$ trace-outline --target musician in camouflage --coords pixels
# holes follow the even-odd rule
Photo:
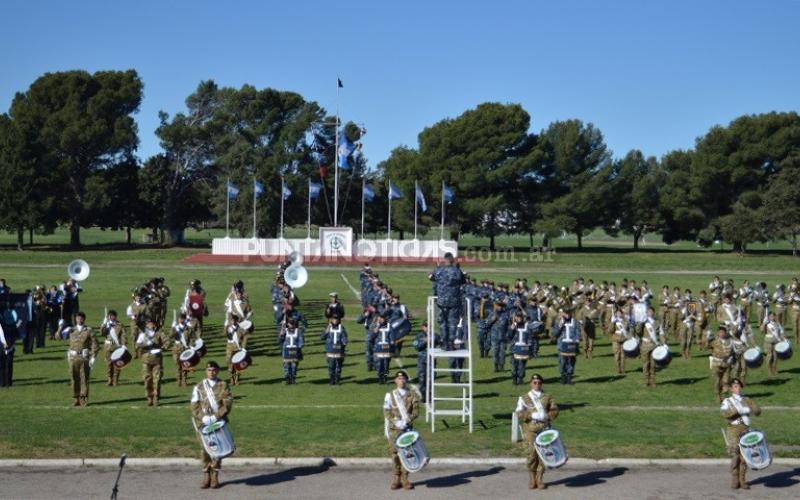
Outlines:
[[[408,478],[408,472],[402,466],[396,445],[397,438],[410,427],[418,416],[420,399],[418,392],[408,386],[408,376],[405,371],[401,370],[395,373],[394,381],[397,388],[385,394],[383,405],[383,413],[385,421],[385,434],[388,440],[393,469],[393,478],[390,488],[394,490],[402,488],[407,490],[414,489],[413,485]]]
[[[70,328],[68,357],[74,406],[86,406],[88,403],[90,372],[95,362],[95,358],[99,347],[91,329],[85,325],[86,315],[79,311],[76,315],[76,324]]]
[[[548,428],[551,421],[558,417],[559,410],[552,396],[543,392],[543,378],[538,374],[533,374],[530,380],[531,391],[519,397],[515,412],[523,427],[524,437],[527,450],[527,466],[529,473],[529,489],[547,489],[543,479],[545,467],[538,454],[535,445],[535,440],[537,435]]]
[[[746,479],[747,466],[739,447],[739,441],[742,435],[749,431],[751,415],[758,416],[761,412],[760,408],[756,402],[749,398],[742,396],[741,392],[744,385],[738,378],[733,378],[730,385],[731,396],[722,401],[720,409],[722,414],[728,421],[725,431],[727,450],[731,458],[730,470],[731,474],[731,489],[750,489]]]
[[[215,361],[209,361],[206,366],[206,378],[195,386],[192,392],[191,403],[191,410],[195,428],[199,431],[206,425],[212,424],[218,421],[223,421],[227,422],[232,406],[233,399],[230,387],[225,381],[218,378],[219,366]],[[218,472],[221,467],[221,460],[213,460],[203,447],[202,450],[203,480],[200,488],[219,488]]]

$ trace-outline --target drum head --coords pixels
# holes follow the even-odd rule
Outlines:
[[[665,346],[662,345],[655,348],[653,352],[653,357],[657,359],[663,359],[667,357],[669,353],[669,349]]]
[[[747,361],[755,361],[761,354],[759,349],[757,348],[750,348],[745,351],[744,355],[744,359]]]
[[[179,357],[180,361],[187,361],[191,359],[195,356],[196,352],[196,350],[192,348],[190,348],[185,350],[181,353]]]
[[[397,447],[407,447],[413,445],[419,438],[419,433],[415,431],[409,431],[402,434],[397,438],[396,443]]]
[[[559,431],[552,429],[543,432],[536,436],[536,444],[543,445],[548,445],[555,441],[559,439]]]
[[[246,358],[247,354],[248,353],[244,350],[240,350],[233,355],[231,359],[233,364],[234,363],[240,363]]]
[[[204,434],[210,434],[215,432],[220,429],[224,426],[226,422],[223,420],[218,420],[218,421],[208,425],[202,428],[203,435]]]
[[[775,347],[776,352],[784,353],[789,351],[791,346],[789,342],[787,341],[781,341],[776,344]]]
[[[126,347],[119,347],[113,351],[111,355],[111,359],[112,361],[116,361],[122,359],[127,349]]]
[[[194,343],[192,347],[194,347],[192,348],[199,351],[203,349],[204,344],[204,341],[201,339],[197,339]]]
[[[636,349],[639,343],[637,339],[633,338],[626,340],[623,344],[623,349],[627,351],[631,351]]]
[[[248,320],[245,320],[240,323],[240,327],[245,330],[249,330],[252,326],[252,321]]]
[[[758,431],[752,431],[743,435],[740,439],[740,444],[744,446],[753,446],[758,444],[764,440],[764,436],[762,432]]]

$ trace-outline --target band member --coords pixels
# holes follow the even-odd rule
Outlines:
[[[530,380],[531,391],[519,397],[518,403],[515,411],[520,422],[522,422],[527,450],[527,466],[529,473],[529,489],[547,489],[543,479],[545,467],[538,454],[535,447],[535,439],[540,432],[549,428],[551,421],[557,418],[559,410],[552,396],[543,392],[543,378],[538,374],[533,374]]]
[[[584,347],[584,354],[586,359],[592,359],[593,348],[596,336],[597,327],[599,323],[601,305],[591,297],[588,297],[582,309],[581,319],[582,319]]]
[[[535,357],[538,353],[538,341],[533,334],[531,325],[525,318],[522,312],[516,312],[509,327],[508,336],[508,341],[511,345],[512,355],[512,381],[514,385],[522,384],[525,374],[527,360],[531,357]]]
[[[389,442],[389,448],[393,469],[393,478],[390,488],[394,490],[402,488],[409,490],[414,488],[408,477],[408,473],[402,466],[396,446],[396,439],[411,426],[418,416],[420,399],[418,393],[408,387],[408,376],[405,371],[401,370],[395,373],[394,381],[397,388],[385,394],[383,405],[383,413],[385,421],[385,435]]]
[[[741,286],[738,291],[739,306],[742,314],[745,320],[749,322],[751,305],[752,305],[754,294],[754,290],[750,285],[748,280],[744,280]]]
[[[110,310],[101,326],[101,335],[105,338],[104,343],[104,354],[107,371],[107,386],[119,386],[119,377],[121,370],[111,359],[112,354],[116,349],[127,346],[128,340],[127,334],[123,325],[117,321],[117,314],[115,310]]]
[[[707,349],[710,340],[709,317],[713,317],[714,311],[714,305],[709,301],[705,290],[701,290],[699,294],[696,310],[697,320],[695,323],[695,336],[697,344],[703,350]]]
[[[63,291],[64,297],[64,301],[63,305],[64,311],[63,316],[66,326],[76,325],[76,314],[80,311],[79,300],[79,295],[83,290],[74,279],[70,279],[64,283],[64,287]]]
[[[218,421],[227,421],[232,407],[233,399],[230,387],[225,381],[218,378],[219,366],[215,361],[209,361],[206,366],[206,378],[194,387],[191,398],[191,409],[195,427],[199,432],[204,426],[212,424]],[[203,480],[200,488],[219,488],[218,472],[221,467],[221,460],[213,460],[202,447]]]
[[[628,327],[628,321],[625,317],[621,308],[617,308],[614,312],[613,324],[614,328],[611,339],[616,370],[618,374],[625,374],[625,357],[623,347],[624,342],[630,338],[631,338]]]
[[[783,327],[785,324],[785,314],[788,301],[784,284],[778,284],[772,298],[773,302],[775,317],[775,321]]]
[[[157,325],[155,319],[149,318],[146,321],[146,326],[144,331],[140,332],[136,340],[136,347],[139,352],[139,356],[142,360],[143,372],[143,380],[148,402],[148,406],[158,406],[160,394],[161,382],[163,370],[162,350],[168,347],[169,343],[169,339]]]
[[[755,343],[745,317],[740,314],[739,324],[736,328],[730,331],[733,348],[732,377],[736,378],[744,382],[746,381],[747,371],[747,365],[743,355],[749,347],[754,347]]]
[[[44,340],[47,321],[47,304],[44,287],[41,285],[37,285],[31,295],[32,301],[32,315],[24,345],[24,352],[32,354],[34,351],[34,347],[41,348],[45,348]]]
[[[60,331],[60,325],[62,322],[62,312],[63,299],[62,292],[54,285],[52,285],[46,295],[47,307],[47,320],[50,331],[50,340],[56,340],[61,338]]]
[[[417,380],[421,393],[422,399],[425,400],[427,391],[427,374],[428,358],[427,360],[429,344],[428,343],[428,325],[427,321],[423,321],[421,328],[421,330],[416,336],[413,345],[418,352],[417,359]]]
[[[329,320],[334,316],[338,317],[340,321],[344,319],[345,315],[344,305],[338,301],[338,294],[335,292],[330,292],[329,295],[329,302],[326,306],[325,312],[324,314],[326,319]]]
[[[719,276],[715,275],[712,280],[708,287],[710,295],[710,301],[716,306],[720,305],[721,301],[722,291],[723,287]]]
[[[455,257],[448,251],[444,256],[445,264],[436,268],[434,272],[429,275],[429,279],[435,283],[436,293],[436,302],[439,309],[442,334],[444,342],[455,336],[455,329],[461,315],[462,295],[461,288],[464,282],[464,275],[460,268],[455,264]],[[505,330],[501,333],[505,334]]]
[[[789,297],[791,322],[795,334],[796,344],[800,345],[800,288],[795,277],[790,287]]]
[[[10,331],[7,334],[1,322],[0,324],[0,387],[11,387],[13,383],[14,338]]]
[[[225,328],[226,340],[226,361],[230,377],[229,382],[232,385],[238,385],[239,378],[239,374],[233,365],[232,360],[233,355],[243,348],[240,342],[241,337],[245,331],[239,326],[240,317],[235,314],[231,314],[228,319],[228,323]],[[282,337],[285,328],[280,331]]]
[[[646,386],[651,387],[656,387],[656,371],[655,362],[652,357],[652,351],[659,345],[659,341],[657,331],[657,322],[655,316],[655,312],[651,305],[647,307],[647,318],[644,324],[644,328],[640,348],[640,354],[642,361],[642,369]]]
[[[695,334],[695,326],[698,320],[697,313],[697,303],[692,298],[690,289],[685,290],[685,299],[682,307],[680,311],[680,317],[681,323],[679,333],[682,356],[685,359],[690,359],[690,353],[692,344]]]
[[[281,332],[282,355],[285,380],[285,384],[295,384],[299,362],[303,359],[302,349],[304,345],[304,331],[300,328],[294,319],[290,319],[286,327]]]
[[[763,330],[767,321],[767,314],[769,310],[770,300],[770,296],[768,287],[766,283],[762,281],[757,283],[753,296],[753,299],[755,303],[758,316],[758,326],[760,330]]]
[[[494,372],[500,372],[504,371],[504,367],[506,351],[506,344],[509,320],[509,315],[505,309],[505,304],[500,300],[496,300],[493,305],[493,311],[488,321],[490,332],[491,343],[493,352],[494,368]]]
[[[488,319],[492,311],[492,303],[488,292],[482,292],[478,308],[478,312],[476,320],[476,325],[478,329],[478,345],[480,353],[480,358],[488,358],[491,347],[490,330]]]
[[[185,295],[182,311],[198,321],[199,328],[196,333],[199,339],[201,337],[204,318],[208,316],[209,312],[206,301],[206,291],[202,286],[201,281],[197,279],[193,279],[190,283]]]
[[[329,323],[324,332],[322,333],[321,338],[325,343],[325,349],[327,361],[330,385],[339,385],[341,380],[341,374],[343,362],[345,355],[345,349],[348,342],[347,331],[340,323],[340,318],[334,315],[329,318]]]
[[[146,318],[147,305],[145,299],[147,292],[143,289],[134,289],[132,292],[132,297],[133,301],[127,308],[126,314],[131,321],[130,330],[132,332],[140,332],[145,330],[147,317]],[[139,350],[135,349],[134,357],[139,358]]]
[[[231,324],[231,316],[236,315],[239,319],[238,323],[240,327],[241,333],[239,340],[242,349],[246,349],[249,337],[254,329],[251,322],[247,328],[242,327],[242,323],[246,321],[250,322],[253,312],[243,288],[243,283],[240,287],[234,287],[225,302],[227,317],[226,326]],[[240,280],[237,285],[241,283]]]
[[[176,380],[179,387],[188,385],[187,381],[188,375],[192,368],[185,368],[181,365],[180,358],[181,354],[186,350],[190,348],[199,336],[197,334],[199,327],[199,323],[197,319],[189,315],[185,312],[181,312],[177,322],[172,325],[173,347],[172,352],[174,361],[176,365]]]
[[[70,328],[68,358],[70,368],[71,382],[73,397],[73,406],[87,406],[89,391],[90,370],[94,365],[98,348],[98,344],[90,328],[85,325],[85,316],[84,312],[77,312],[76,317],[76,325]]]
[[[680,287],[674,286],[672,295],[670,296],[670,300],[668,312],[669,318],[669,325],[668,336],[674,339],[678,339],[680,326],[681,326],[680,313],[683,306],[682,296]]]
[[[167,300],[171,293],[170,288],[166,285],[163,277],[159,277],[154,280],[154,292],[158,300],[159,310],[158,322],[159,328],[163,327],[165,320],[168,307]]]
[[[373,371],[375,368],[374,348],[375,334],[373,327],[373,323],[376,313],[374,307],[370,304],[365,307],[361,315],[355,320],[359,324],[363,324],[365,332],[365,360],[367,371]]]
[[[378,314],[373,328],[374,338],[373,351],[379,384],[386,384],[389,372],[389,363],[394,353],[395,344],[394,339],[394,333],[385,314]]]
[[[569,309],[562,309],[561,314],[561,319],[558,330],[557,338],[557,342],[559,357],[559,364],[560,380],[562,384],[572,384],[572,378],[574,375],[576,360],[578,354],[581,337],[581,327],[579,322],[571,317],[571,313]]]
[[[776,320],[776,314],[770,311],[767,316],[767,320],[765,328],[764,347],[766,362],[770,376],[778,376],[777,363],[778,359],[775,350],[776,343],[786,340],[784,330],[780,323]]]
[[[732,360],[733,362],[733,345],[727,330],[724,326],[720,326],[717,331],[717,338],[711,343],[712,355],[710,359],[712,374],[713,388],[720,403],[723,399],[723,392],[727,391],[729,382]]]
[[[720,409],[722,416],[729,420],[725,430],[726,436],[727,450],[731,457],[731,489],[750,489],[746,479],[747,466],[739,447],[739,441],[742,435],[750,431],[751,416],[759,416],[761,411],[757,403],[752,399],[742,396],[743,382],[735,377],[731,382],[731,396],[723,400]]]
[[[463,350],[466,337],[466,332],[464,326],[464,321],[462,316],[456,326],[455,335],[446,347],[447,350]],[[465,358],[461,357],[450,357],[448,360],[448,365],[450,369],[451,381],[456,384],[460,382],[464,367],[465,362]]]

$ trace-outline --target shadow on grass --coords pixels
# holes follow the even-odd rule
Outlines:
[[[779,373],[798,374],[800,374],[800,368],[791,368],[793,369],[785,370],[780,370]]]
[[[608,479],[620,476],[627,472],[629,468],[621,467],[617,467],[612,469],[593,471],[565,478],[549,483],[552,486],[562,484],[567,487],[583,487],[592,486],[604,483]]]
[[[263,486],[292,481],[300,477],[309,476],[326,472],[336,463],[332,460],[326,457],[321,465],[313,466],[296,467],[279,471],[228,481],[221,483],[222,488],[227,485],[242,484],[249,486]]]
[[[755,398],[760,398],[769,397],[775,394],[772,392],[762,392],[760,393],[751,393],[753,394],[748,393],[746,397]]]
[[[270,385],[282,383],[285,380],[284,377],[276,377],[278,378],[267,379],[263,379],[257,380],[253,382],[252,381],[253,385]]]
[[[471,483],[471,478],[476,478],[494,475],[506,469],[500,466],[496,466],[489,469],[471,471],[445,476],[437,477],[414,483],[417,486],[424,486],[428,488],[434,488],[451,487],[463,485]]]
[[[26,355],[22,356],[14,356],[14,364],[25,362],[52,361],[66,359],[65,355],[52,356],[48,356],[30,357],[30,355]]]
[[[786,488],[800,483],[800,468],[795,468],[795,469],[783,472],[776,473],[766,476],[761,477],[750,482],[751,485],[762,484],[768,488]]]
[[[696,383],[700,381],[707,380],[707,377],[686,377],[684,378],[674,379],[662,382],[662,384],[667,385],[691,385]]]
[[[143,395],[142,397],[121,399],[115,400],[93,401],[90,398],[89,405],[92,406],[102,406],[127,403],[141,403],[143,407],[147,405],[147,400]],[[159,406],[166,406],[172,404],[185,404],[185,398],[181,398],[180,396],[161,396],[159,399]],[[170,402],[167,400],[175,400],[179,400],[174,402]]]
[[[491,392],[487,393],[477,394],[473,395],[473,399],[489,398],[498,397],[500,393],[494,392]]]
[[[753,383],[750,385],[754,385],[775,386],[782,385],[789,381],[791,379],[787,378],[781,378],[779,379],[769,379],[758,382]]]
[[[14,386],[36,386],[40,385],[61,384],[69,384],[71,379],[46,379],[42,381],[30,381],[34,379],[24,379],[19,381],[15,380],[13,382]]]
[[[612,375],[608,376],[603,376],[590,378],[583,380],[579,381],[579,383],[598,383],[613,382],[625,378],[625,375]]]

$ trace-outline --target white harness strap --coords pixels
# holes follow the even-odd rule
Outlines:
[[[400,396],[398,390],[393,390],[392,394],[401,417],[405,422],[410,422],[409,416],[404,404],[402,400],[402,396]]]
[[[210,384],[207,379],[203,381],[203,385],[209,405],[214,413],[217,413],[219,408],[217,402],[215,398]]]

